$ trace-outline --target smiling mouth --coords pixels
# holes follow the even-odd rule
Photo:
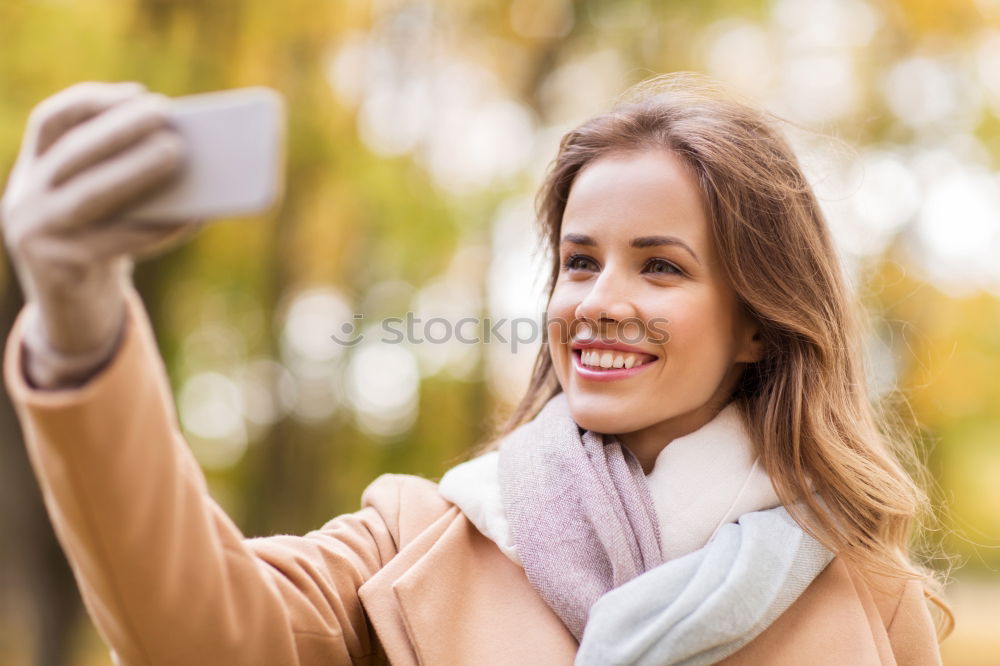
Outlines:
[[[637,368],[651,363],[658,359],[654,355],[642,353],[624,352],[617,350],[594,348],[573,350],[573,354],[577,356],[580,365],[588,370],[601,371]]]

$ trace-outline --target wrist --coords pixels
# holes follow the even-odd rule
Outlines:
[[[44,322],[38,309],[29,303],[28,321],[23,338],[23,363],[22,372],[29,385],[35,388],[53,389],[79,387],[109,364],[121,344],[127,323],[122,302],[122,312],[110,320],[116,323],[116,327],[111,333],[91,347],[70,352],[60,350],[51,343],[45,330]]]
[[[33,302],[36,309],[32,323],[32,334],[39,343],[39,348],[46,348],[65,357],[84,357],[109,348],[112,340],[120,330],[125,308],[125,291],[130,276],[127,265],[119,263],[93,267],[72,284],[55,281],[30,280],[34,288],[25,291],[29,302]]]

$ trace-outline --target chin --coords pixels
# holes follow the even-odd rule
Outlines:
[[[569,397],[570,411],[574,421],[581,427],[589,431],[606,434],[619,434],[637,431],[651,424],[637,419],[633,416],[629,417],[625,406],[593,406],[586,404],[587,401],[574,400]]]

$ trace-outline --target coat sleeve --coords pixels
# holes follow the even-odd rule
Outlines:
[[[918,579],[907,580],[892,619],[887,626],[887,632],[897,666],[926,666],[943,664],[935,626],[924,596],[922,584]]]
[[[6,342],[4,380],[19,417],[29,455],[58,538],[68,558],[88,610],[102,636],[121,664],[365,664],[380,649],[358,598],[358,588],[396,554],[400,481],[394,474],[378,478],[365,492],[361,510],[335,518],[309,535],[247,539],[208,494],[206,481],[179,430],[166,373],[140,296],[133,289],[128,293],[126,323],[121,345],[110,363],[81,387],[41,391],[26,382],[23,370],[23,333],[26,308],[19,315]]]

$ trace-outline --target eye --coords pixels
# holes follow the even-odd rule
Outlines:
[[[562,266],[564,270],[587,270],[597,264],[593,259],[585,255],[577,254],[570,254],[564,261]]]
[[[660,258],[653,258],[648,261],[645,268],[651,273],[666,275],[684,275],[684,271],[671,262]]]

